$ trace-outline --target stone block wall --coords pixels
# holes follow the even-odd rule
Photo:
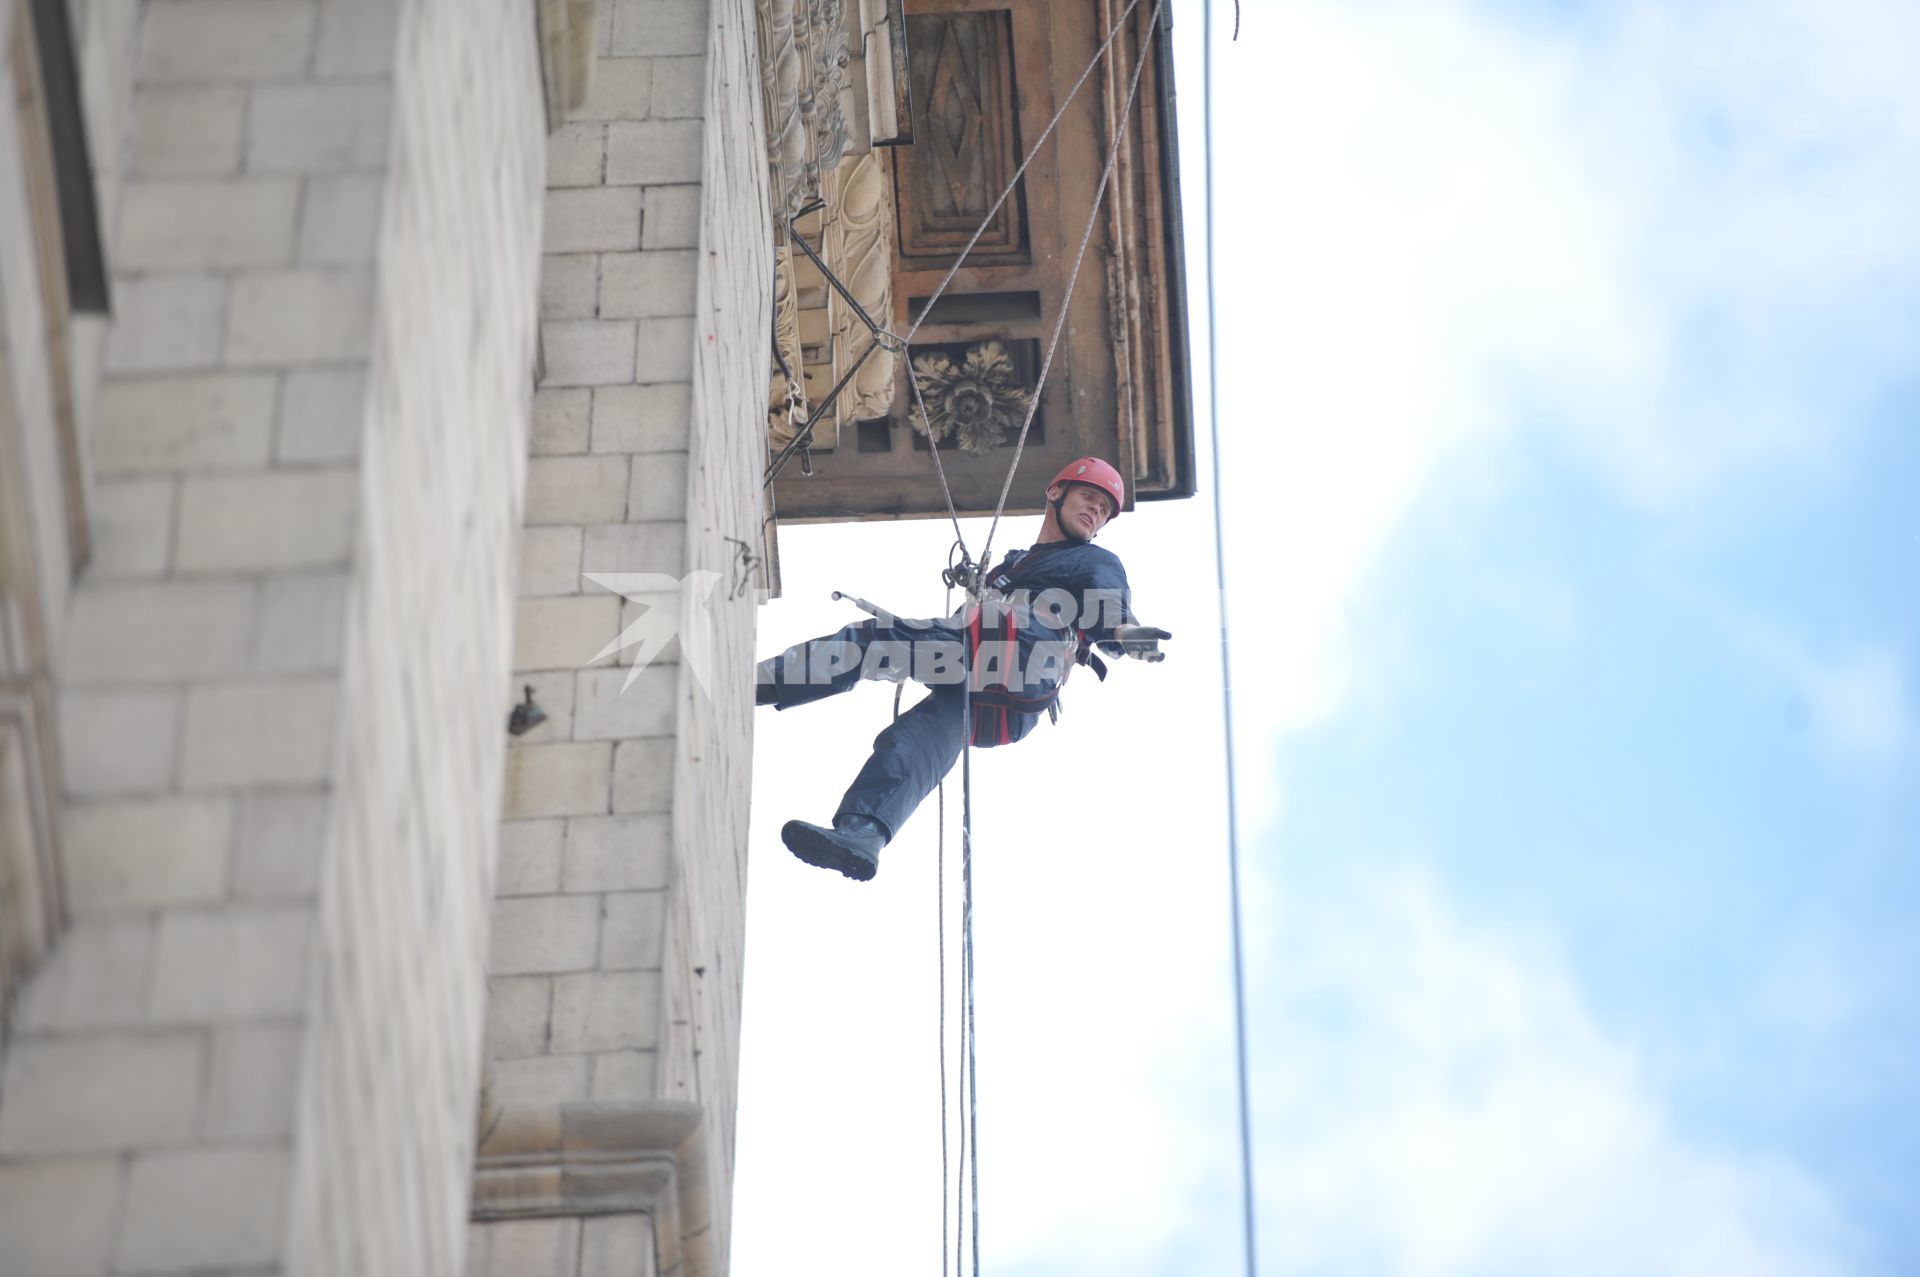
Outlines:
[[[546,370],[535,400],[521,564],[514,692],[529,686],[548,718],[510,748],[488,1015],[490,1141],[482,1146],[471,1273],[598,1274],[603,1235],[633,1238],[648,1219],[648,1260],[696,1274],[725,1272],[751,751],[751,679],[770,298],[771,241],[753,4],[748,0],[615,0],[605,5],[588,99],[552,136],[541,309]],[[601,648],[656,607],[671,611],[681,635],[627,683],[634,650],[595,662]],[[568,1157],[590,1146],[619,1184],[566,1189]],[[586,573],[652,573],[662,578],[625,598],[585,578]],[[552,1178],[506,1173],[509,1166],[545,1165]]]
[[[62,863],[71,922],[49,961],[26,987],[0,1073],[0,1271],[25,1276],[175,1272],[455,1273],[462,1266],[502,759],[517,534],[535,343],[545,133],[532,7],[521,0],[93,0],[73,6],[114,289],[98,384],[75,387],[92,439],[95,555],[64,610],[58,721],[65,786]]]
[[[503,674],[510,664],[514,567],[531,399],[544,167],[544,101],[532,14],[523,0],[414,0],[400,10],[392,47],[391,138],[378,232],[359,482],[361,546],[347,616],[329,843],[321,882],[316,959],[298,1114],[288,1269],[296,1273],[456,1274],[463,1265],[484,1001],[484,967],[506,740]],[[359,110],[332,95],[304,90],[277,98],[270,124],[309,155],[354,156],[369,153]]]

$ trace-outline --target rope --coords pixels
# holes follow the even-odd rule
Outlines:
[[[1216,289],[1212,63],[1212,0],[1206,0],[1204,9],[1203,114],[1204,183],[1206,202],[1205,245],[1208,323],[1208,368],[1217,594],[1220,601],[1223,720],[1228,828],[1228,846],[1239,1141],[1245,1266],[1247,1277],[1257,1277],[1257,1259],[1243,942],[1230,651],[1226,583],[1220,431]],[[1235,35],[1237,39],[1239,7],[1235,0]]]
[[[1126,100],[1114,124],[1113,137],[1088,219],[1061,303],[1049,344],[1018,438],[1013,459],[1003,484],[983,549],[982,563],[990,558],[992,541],[1003,512],[1070,310],[1070,303],[1097,221],[1098,212],[1107,190],[1125,134],[1122,124],[1130,116],[1142,76],[1150,55],[1149,45],[1158,26],[1165,0],[1157,0],[1141,42],[1140,53]],[[1121,29],[1121,21],[1115,21],[1115,33]]]
[[[962,762],[962,942],[961,965],[962,1005],[960,1086],[964,1091],[962,1121],[958,1124],[959,1164],[965,1182],[955,1186],[955,1213],[969,1216],[969,1236],[953,1236],[956,1277],[963,1270],[963,1249],[971,1242],[972,1277],[980,1277],[979,1149],[977,1102],[977,1041],[975,1021],[971,811],[971,653],[963,643]],[[989,564],[992,539],[1002,515],[1064,328],[1071,301],[1125,135],[1122,127],[1132,110],[1165,2],[1158,0],[1141,39],[1140,53],[1125,102],[1114,121],[1114,133],[1050,339],[980,559],[966,579],[968,597],[978,603],[981,581]],[[902,341],[908,345],[928,316],[1071,103],[1124,27],[1139,1],[1130,0],[1110,32],[1003,191],[941,281]],[[940,1055],[942,1152],[942,1273],[946,1271],[948,1169],[946,1131],[944,884],[944,783],[940,787],[941,833],[937,906],[940,918]],[[937,441],[933,436],[909,349],[908,376],[964,565],[970,560]]]

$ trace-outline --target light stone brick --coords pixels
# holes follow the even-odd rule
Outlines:
[[[663,813],[671,809],[674,766],[673,740],[662,738],[622,741],[616,744],[613,779],[613,811],[618,814]]]
[[[240,275],[232,283],[230,318],[224,350],[226,360],[234,366],[291,365],[355,361],[366,358],[372,326],[373,294],[370,276],[359,272],[290,271]]]
[[[681,519],[593,526],[587,529],[583,551],[582,572],[592,574],[623,573],[657,573],[678,578],[686,571],[685,540],[686,525]]]
[[[171,0],[142,7],[138,76],[143,83],[250,80],[290,76],[302,72],[310,55],[314,30],[314,7],[310,0]]]
[[[467,1277],[530,1277],[551,1274],[574,1277],[580,1244],[580,1219],[571,1218],[537,1218],[486,1223],[473,1228],[474,1239]]]
[[[664,813],[603,817],[581,817],[568,820],[563,856],[562,887],[567,893],[601,893],[666,889],[671,878],[671,818]]]
[[[613,595],[601,595],[522,599],[517,603],[514,662],[516,671],[576,670],[594,663],[603,649],[619,637],[619,599]]]
[[[526,486],[525,517],[527,525],[558,524],[585,525],[617,521],[624,517],[629,463],[625,456],[535,457],[528,462]]]
[[[291,1135],[303,1033],[297,1025],[249,1025],[221,1029],[213,1035],[212,1057],[200,1134],[211,1140],[281,1139]]]
[[[682,605],[683,593],[705,588],[710,599],[720,583],[717,577],[704,582],[695,580],[687,582],[685,591],[660,594],[631,593],[623,601],[620,624],[623,632],[647,620],[653,609],[664,607],[678,610]],[[682,661],[680,639],[677,634],[656,650],[638,643],[629,645],[620,653],[618,664],[626,665],[644,663],[649,666],[677,666]]]
[[[227,572],[285,570],[343,565],[350,560],[358,527],[359,475],[351,469],[261,472],[229,476],[190,477],[182,481],[175,565],[179,571]]]
[[[690,438],[691,398],[690,386],[666,384],[650,386],[626,386],[604,387],[595,389],[592,418],[592,447],[595,452],[631,453],[686,452]]]
[[[594,1055],[591,1088],[591,1100],[605,1102],[638,1102],[656,1098],[657,1055],[655,1051],[625,1050]]]
[[[691,316],[694,308],[697,254],[688,250],[659,250],[633,253],[610,253],[602,258],[600,282],[600,314],[607,318]],[[691,359],[692,334],[690,322],[680,324],[680,337]],[[656,328],[651,336],[654,342],[669,340],[662,329]]]
[[[507,756],[505,816],[513,819],[605,813],[608,809],[611,745],[595,742],[525,746],[510,750]]]
[[[550,254],[633,251],[639,248],[641,233],[641,194],[637,189],[597,188],[549,191],[546,199],[543,253]]]
[[[605,127],[600,122],[575,122],[563,126],[549,136],[547,188],[586,187],[597,186],[602,182],[604,163]]]
[[[328,792],[249,794],[240,801],[233,859],[233,886],[239,898],[261,901],[295,901],[312,899],[317,893],[327,824],[332,807]]]
[[[61,696],[61,760],[69,799],[156,792],[169,787],[175,769],[175,747],[181,712],[181,696],[170,689],[108,692],[68,691]]]
[[[389,115],[391,94],[386,84],[373,81],[260,85],[252,91],[248,120],[247,165],[252,172],[302,173],[379,169],[386,165],[390,143]]]
[[[254,672],[300,674],[327,672],[339,669],[344,644],[346,616],[351,579],[344,573],[275,574],[262,584],[259,616],[253,639],[251,666]]]
[[[654,60],[649,58],[617,58],[600,59],[594,66],[586,100],[581,107],[570,113],[570,119],[599,121],[644,118],[648,115],[653,89]]]
[[[219,901],[226,893],[234,820],[233,804],[227,799],[172,798],[68,805],[63,828],[63,863],[68,903],[77,915],[111,911],[155,908]]]
[[[520,597],[531,597],[575,594],[580,592],[583,528],[562,525],[526,527],[521,532],[518,587]]]
[[[507,1060],[544,1055],[548,1045],[552,981],[547,977],[494,978],[488,982],[486,1048],[488,1059]]]
[[[117,1157],[55,1162],[40,1160],[0,1166],[0,1253],[13,1277],[104,1277],[113,1263],[114,1233],[102,1222],[118,1218],[121,1196],[121,1166]]]
[[[507,698],[510,705],[517,705],[524,700],[527,688],[532,687],[535,702],[547,715],[546,719],[532,729],[513,739],[510,748],[528,745],[561,742],[571,739],[573,718],[574,675],[570,670],[516,673],[511,680]]]
[[[153,1012],[157,1019],[198,1022],[299,1015],[303,1010],[313,927],[312,910],[304,907],[262,908],[213,912],[174,912],[162,916],[157,944]]]
[[[156,925],[150,916],[125,916],[80,919],[62,934],[49,960],[26,986],[15,1027],[29,1033],[125,1027],[144,1023],[149,1000]]]
[[[503,976],[574,972],[593,969],[600,946],[600,902],[598,896],[575,896],[505,897],[494,902],[489,974]]]
[[[114,280],[114,312],[107,346],[107,368],[115,374],[212,367],[220,362],[227,304],[225,280],[204,273],[121,278]]]
[[[496,886],[496,893],[502,897],[559,893],[565,825],[563,819],[551,818],[534,820],[508,820],[502,825]]]
[[[92,555],[88,567],[95,580],[129,579],[158,576],[166,570],[172,532],[175,483],[163,477],[118,480],[102,479],[96,483],[91,508]]]
[[[257,591],[250,583],[169,581],[164,583],[102,584],[85,586],[74,593],[69,625],[66,672],[70,686],[208,678],[244,672]]]
[[[627,517],[633,520],[684,520],[687,512],[688,477],[687,473],[688,455],[682,452],[666,452],[636,456],[632,464]]]
[[[249,468],[265,464],[270,452],[277,390],[272,376],[252,373],[118,378],[109,379],[101,391],[93,448],[97,471],[107,475],[150,471]]]
[[[701,56],[682,57],[661,57],[653,60],[654,69],[649,114],[656,119],[698,118],[706,113],[706,59]]]
[[[197,1110],[202,1062],[202,1040],[199,1034],[180,1033],[157,1036],[89,1035],[42,1040],[30,1039],[11,1044],[5,1066],[5,1106],[0,1108],[0,1155],[10,1156],[112,1151],[182,1142],[191,1139]]]
[[[598,257],[593,254],[547,255],[542,262],[540,315],[543,320],[593,318],[596,314],[598,286]],[[550,361],[553,347],[548,343]]]
[[[652,1218],[644,1214],[591,1217],[583,1220],[579,1277],[631,1277],[649,1272],[655,1262],[655,1244]]]
[[[222,179],[133,181],[123,189],[115,263],[121,269],[142,270],[241,269],[282,265],[291,260],[300,184],[292,179],[235,177]]]
[[[535,392],[529,452],[534,456],[582,454],[589,450],[592,392],[589,388],[540,389]]]
[[[697,182],[701,178],[703,125],[700,120],[647,121],[617,121],[608,125],[606,165],[606,180],[610,188]]]
[[[629,382],[634,378],[636,327],[631,321],[555,320],[543,324],[543,346],[545,354],[545,373],[542,386],[591,386]]]
[[[285,1221],[291,1154],[285,1150],[216,1148],[149,1153],[134,1158],[129,1181],[116,1272],[131,1275],[197,1269],[228,1269],[270,1265],[278,1259]]]
[[[677,666],[652,666],[639,670],[632,686],[624,686],[631,671],[625,667],[582,671],[576,677],[573,738],[580,741],[609,740],[674,734],[680,676]]]
[[[658,1046],[660,979],[658,972],[617,972],[564,975],[555,978],[551,1033],[552,1048],[559,1053],[599,1052],[627,1048],[650,1048]]]
[[[531,1058],[497,1062],[491,1067],[489,1079],[493,1103],[508,1110],[523,1106],[550,1108],[563,1104],[585,1101],[588,1097],[592,1057],[581,1055]]]
[[[323,782],[330,776],[339,688],[335,680],[285,680],[197,685],[187,691],[180,780],[185,789],[198,790],[277,784],[296,785]]]
[[[614,7],[610,51],[615,56],[703,55],[707,52],[711,19],[708,5],[704,3],[686,3],[682,0],[621,0]]]
[[[696,248],[699,242],[702,187],[696,184],[646,187],[643,196],[645,211],[642,248],[647,250]]]
[[[285,376],[279,436],[274,459],[283,464],[352,463],[359,458],[365,423],[365,375],[359,368],[341,369],[301,369]]]
[[[142,176],[179,176],[228,174],[239,170],[246,93],[239,87],[145,88],[135,92],[131,117],[130,172]]]
[[[602,943],[599,966],[602,970],[655,969],[661,967],[664,942],[667,893],[662,891],[614,894],[602,897],[604,909],[601,930]]]
[[[635,382],[687,384],[693,375],[693,337],[687,317],[641,319],[638,324]]]
[[[380,223],[387,186],[384,176],[351,174],[308,179],[299,230],[298,257],[302,264],[364,266],[371,264],[377,252]]]
[[[322,76],[375,76],[389,73],[394,67],[401,7],[388,0],[331,0],[322,9],[314,61],[315,71]]]

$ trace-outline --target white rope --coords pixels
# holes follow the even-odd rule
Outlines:
[[[959,1182],[955,1186],[955,1212],[969,1214],[970,1235],[953,1230],[955,1275],[964,1270],[962,1249],[971,1241],[972,1277],[979,1276],[979,1175],[974,981],[971,808],[971,659],[963,644],[962,761],[961,957],[962,1015],[959,1038],[961,1056],[955,1090],[961,1106],[957,1133]],[[1097,223],[1163,10],[1165,0],[1158,0],[1140,41],[1140,54],[1124,105],[1112,123],[1113,136],[1036,383],[979,562],[968,585],[968,597],[977,604],[991,548],[1069,314],[1071,300]],[[1129,0],[1106,37],[900,342],[906,348],[928,317],[1093,72],[1126,25],[1140,0]],[[940,1029],[942,1181],[942,1273],[946,1273],[947,1205],[947,1114],[945,1036],[944,783],[941,787],[941,851],[939,873]],[[964,562],[969,558],[949,485],[908,348],[908,378]]]
[[[1098,212],[1110,182],[1125,135],[1124,124],[1131,113],[1145,66],[1150,56],[1150,45],[1164,6],[1164,0],[1157,0],[1141,42],[1140,54],[1125,103],[1114,123],[1113,138],[1066,289],[1062,299],[1046,355],[1019,434],[1013,459],[1002,487],[983,550],[982,563],[990,556],[992,541],[1005,506],[1069,313],[1071,300],[1097,221]]]

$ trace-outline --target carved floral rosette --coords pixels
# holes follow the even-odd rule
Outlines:
[[[969,346],[959,364],[942,352],[930,352],[913,358],[913,371],[927,414],[923,425],[917,408],[911,416],[915,429],[928,434],[935,443],[953,436],[964,451],[976,454],[991,453],[1001,442],[1006,432],[1021,427],[1030,399],[1030,390],[1020,382],[1017,366],[1001,341],[986,341]]]

